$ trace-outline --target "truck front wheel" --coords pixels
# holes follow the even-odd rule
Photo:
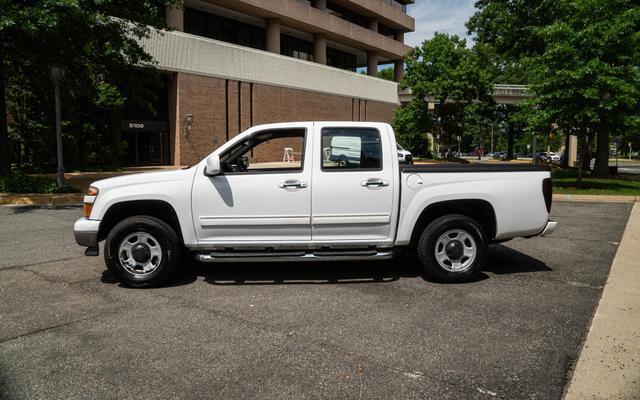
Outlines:
[[[172,227],[165,222],[157,218],[149,216],[133,216],[125,219],[117,224],[108,234],[105,245],[105,261],[108,268],[121,282],[128,286],[137,287],[157,286],[164,283],[172,277],[180,263],[180,244],[178,236]]]
[[[429,224],[420,236],[417,246],[417,251],[420,262],[428,276],[441,282],[454,283],[472,280],[479,275],[488,255],[488,242],[484,229],[474,220],[464,215],[452,214],[438,218]]]

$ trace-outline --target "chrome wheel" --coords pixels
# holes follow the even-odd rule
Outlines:
[[[121,265],[130,273],[139,276],[148,275],[157,269],[162,259],[162,249],[157,239],[145,232],[135,232],[125,237],[120,244],[118,254]]]
[[[468,233],[462,230],[455,229],[447,231],[438,238],[435,245],[435,256],[439,265],[446,270],[452,272],[461,272],[466,270],[472,266],[477,255],[478,249],[474,238]]]

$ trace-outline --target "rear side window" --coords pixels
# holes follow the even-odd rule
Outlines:
[[[369,128],[324,128],[321,133],[322,145],[322,171],[382,170],[382,151],[380,134],[378,130]]]

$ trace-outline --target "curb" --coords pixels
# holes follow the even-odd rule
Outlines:
[[[562,194],[553,194],[553,201],[557,201],[582,202],[602,202],[625,203],[633,203],[640,202],[640,196],[611,195],[584,195]]]
[[[22,206],[29,205],[49,205],[53,206],[70,205],[78,205],[82,203],[84,195],[82,193],[54,194],[42,194],[0,193],[0,205]]]

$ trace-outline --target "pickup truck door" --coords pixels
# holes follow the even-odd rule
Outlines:
[[[313,123],[302,123],[282,128],[257,131],[247,138],[233,145],[220,154],[221,175],[205,176],[203,162],[196,173],[192,191],[192,214],[199,245],[205,247],[210,244],[259,243],[293,241],[311,241],[310,213],[311,195],[312,146],[305,144],[312,133]]]
[[[314,127],[314,170],[312,198],[312,233],[313,241],[330,241],[379,243],[392,241],[395,234],[395,222],[399,192],[397,178],[399,174],[396,146],[385,124],[373,124],[365,126],[361,124],[346,124],[338,126],[334,123],[316,123]]]

